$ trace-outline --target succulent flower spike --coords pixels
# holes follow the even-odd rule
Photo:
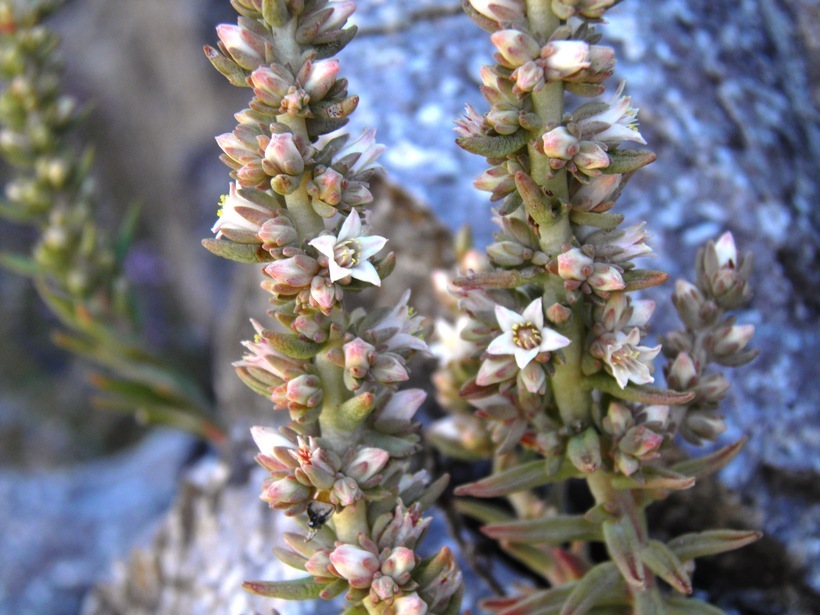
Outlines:
[[[674,544],[648,539],[645,508],[671,491],[693,487],[695,477],[677,472],[665,446],[678,434],[697,445],[726,430],[718,407],[729,382],[709,365],[734,366],[750,361],[757,353],[749,348],[754,329],[724,314],[748,302],[751,259],[738,253],[730,233],[698,252],[696,284],[678,281],[672,300],[686,327],[664,339],[666,389],[655,385],[655,361],[663,346],[645,343],[655,302],[636,298],[635,291],[662,283],[667,274],[637,268],[637,258],[652,255],[645,223],[624,224],[624,214],[610,213],[631,173],[655,159],[651,151],[627,147],[647,145],[637,123],[637,110],[621,84],[608,100],[595,99],[566,113],[566,93],[592,98],[602,95],[615,64],[615,49],[600,44],[594,27],[619,0],[470,0],[464,3],[469,16],[492,36],[495,65],[481,68],[481,91],[490,107],[483,116],[471,107],[457,123],[458,145],[487,157],[488,168],[474,183],[499,205],[492,220],[501,228],[487,249],[489,263],[454,280],[459,293],[457,324],[437,323],[440,343],[433,347],[442,360],[434,377],[438,400],[452,413],[428,429],[431,441],[445,453],[464,459],[494,457],[492,476],[456,489],[457,496],[508,497],[512,516],[499,524],[497,511],[466,501],[462,510],[489,524],[482,529],[508,553],[548,581],[550,588],[485,603],[493,613],[593,612],[617,609],[636,615],[701,608],[697,603],[660,592],[656,575],[684,595],[692,593],[689,567],[677,555]],[[585,479],[596,505],[583,516],[568,515],[542,500],[542,486],[578,477]],[[603,542],[611,561],[598,563],[584,548],[563,549],[562,543]]]
[[[301,520],[304,536],[285,535],[288,548],[275,551],[284,562],[302,568],[309,576],[295,582],[248,582],[244,588],[269,597],[317,596],[328,599],[344,592],[351,611],[385,615],[392,613],[457,613],[463,592],[461,577],[451,553],[444,548],[431,560],[421,559],[415,548],[431,519],[422,514],[446,486],[446,476],[431,484],[426,472],[408,473],[410,456],[419,449],[419,425],[412,419],[426,397],[420,389],[397,390],[409,377],[408,359],[416,352],[427,352],[423,319],[410,308],[408,291],[392,309],[351,310],[345,294],[381,285],[393,267],[395,255],[377,258],[388,239],[366,231],[366,206],[374,200],[368,186],[384,147],[376,142],[374,130],[365,130],[356,140],[339,131],[358,104],[358,96],[348,96],[339,61],[331,56],[349,42],[356,30],[346,25],[356,3],[336,0],[234,0],[239,24],[218,26],[219,51],[206,46],[206,56],[233,85],[250,87],[253,97],[233,132],[216,138],[233,180],[213,230],[217,237],[202,243],[215,254],[250,263],[261,263],[266,278],[261,285],[271,296],[273,322],[266,326],[252,320],[256,335],[235,367],[242,381],[277,407],[288,411],[290,422],[281,435],[269,428],[255,427],[251,433],[260,451],[255,460],[267,473],[260,496],[270,507]]]

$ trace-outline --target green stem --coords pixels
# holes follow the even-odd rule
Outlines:
[[[339,541],[350,544],[359,545],[358,536],[363,532],[366,536],[370,533],[366,517],[367,507],[363,499],[350,506],[346,506],[340,511],[333,515],[332,519],[334,530]]]
[[[648,540],[648,526],[644,508],[637,505],[632,491],[615,489],[611,484],[612,474],[600,469],[585,478],[597,505],[605,504],[606,508],[621,516],[628,518],[635,529],[639,541],[643,546]],[[644,573],[646,581],[646,588],[642,590],[627,586],[634,599],[633,608],[633,615],[660,615],[664,614],[663,601],[654,574],[644,566]]]
[[[560,331],[574,342],[563,350],[565,362],[557,367],[552,381],[554,398],[565,425],[589,424],[591,411],[591,393],[581,387],[583,377],[581,362],[586,331],[582,320],[581,301],[573,309],[573,316]],[[530,174],[534,181],[562,200],[568,201],[568,181],[566,172],[562,170],[551,175],[548,158],[535,149],[533,142],[528,147],[530,162]],[[561,123],[564,111],[564,85],[561,81],[548,84],[539,91],[532,93],[533,108],[545,125]],[[538,228],[540,248],[549,256],[559,253],[563,245],[572,242],[573,234],[568,215],[560,211],[551,225]],[[560,23],[547,2],[540,0],[527,0],[527,11],[531,31],[539,42],[545,43]],[[556,302],[566,303],[566,292],[560,279],[553,276],[544,289],[544,306],[548,307]]]
[[[347,390],[344,384],[344,375],[343,368],[336,365],[328,359],[326,353],[321,353],[315,357],[315,365],[323,387],[323,399],[321,412],[319,418],[319,424],[322,437],[330,448],[342,456],[357,440],[357,433],[351,431],[349,423],[340,413],[340,406],[348,399]]]

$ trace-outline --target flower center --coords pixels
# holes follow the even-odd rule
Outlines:
[[[340,267],[349,268],[354,266],[361,262],[361,254],[362,248],[360,242],[356,239],[348,239],[335,245],[334,250],[334,260]]]
[[[513,341],[517,347],[529,350],[540,346],[542,339],[541,333],[535,325],[529,322],[514,325],[512,330],[513,336]]]
[[[613,366],[631,362],[638,359],[640,355],[635,349],[629,346],[625,346],[613,352],[612,352],[610,361]]]

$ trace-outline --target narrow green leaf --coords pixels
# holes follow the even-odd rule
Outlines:
[[[310,359],[317,355],[323,347],[321,344],[301,339],[295,336],[267,329],[261,332],[262,337],[269,341],[272,347],[279,352],[291,358],[299,360],[305,360]]]
[[[655,161],[657,156],[653,152],[646,150],[616,150],[618,149],[609,152],[611,162],[609,166],[601,171],[607,174],[623,174],[635,171]]]
[[[278,27],[282,26],[286,23],[289,16],[284,0],[263,0],[262,5],[262,13],[264,21],[268,24],[272,26]]]
[[[258,245],[242,244],[236,243],[232,241],[210,238],[206,238],[200,241],[204,247],[213,254],[220,257],[237,262],[252,264],[271,261],[270,255]]]
[[[339,578],[324,586],[319,597],[324,600],[330,600],[346,591],[350,588],[349,582],[345,579]]]
[[[645,289],[660,285],[666,282],[670,276],[667,273],[660,271],[640,269],[634,269],[623,272],[623,277],[625,284],[624,292],[628,292]]]
[[[45,273],[44,269],[36,262],[27,256],[19,255],[5,252],[0,254],[0,266],[1,266],[19,275],[27,277],[32,277]]]
[[[283,581],[252,581],[243,583],[243,588],[248,591],[255,594],[267,597],[288,600],[309,600],[319,598],[321,591],[325,585],[317,583],[312,576],[299,579]]]
[[[274,555],[283,563],[293,568],[303,571],[305,571],[305,566],[307,559],[294,551],[280,547],[274,547],[273,550]]]
[[[642,549],[639,539],[631,520],[624,516],[614,521],[603,521],[602,526],[604,539],[611,558],[629,585],[640,590],[645,589],[646,585],[644,568],[640,556]]]
[[[567,211],[567,205],[557,198],[547,195],[542,187],[537,184],[530,176],[522,171],[518,171],[514,176],[516,187],[525,205],[527,213],[536,223],[540,227],[544,228],[554,225],[559,217]]]
[[[705,478],[715,473],[727,465],[730,461],[736,457],[748,439],[746,436],[736,442],[720,449],[706,456],[691,459],[674,464],[670,468],[671,471],[684,475],[694,476],[696,478]]]
[[[444,474],[428,486],[417,500],[413,500],[412,498],[408,498],[406,505],[410,506],[412,504],[418,502],[422,511],[426,511],[436,503],[445,490],[450,480],[450,474]]]
[[[593,523],[579,515],[556,515],[547,517],[486,525],[481,528],[482,533],[497,540],[504,540],[514,542],[524,542],[532,544],[543,544],[558,545],[565,542],[577,540],[590,541],[602,541],[601,525]]]
[[[694,399],[695,392],[681,392],[644,385],[628,384],[626,388],[621,389],[616,380],[607,374],[603,373],[598,373],[586,377],[582,380],[584,388],[588,390],[597,389],[623,400],[647,404],[682,405]]]
[[[496,506],[472,499],[460,499],[454,500],[454,506],[457,512],[475,519],[486,524],[506,522],[513,519],[512,515],[508,512]]]
[[[455,494],[461,496],[488,497],[498,497],[512,493],[574,478],[579,477],[580,473],[569,463],[563,463],[558,472],[551,475],[547,472],[547,462],[542,459],[526,463],[475,482],[459,486],[455,490]]]
[[[503,158],[518,151],[526,145],[530,138],[530,133],[522,129],[511,135],[507,135],[489,136],[485,135],[473,136],[464,136],[456,138],[456,143],[468,152],[480,155],[489,158]]]
[[[684,490],[695,486],[696,478],[677,473],[662,467],[647,466],[642,469],[642,481],[632,477],[620,476],[613,477],[611,484],[613,488],[621,490],[630,490],[634,489],[643,490]]]
[[[137,203],[132,203],[128,207],[115,239],[114,244],[114,252],[117,263],[122,267],[133,243],[138,227],[141,208]]]
[[[618,568],[611,562],[607,562],[596,565],[592,568],[578,581],[560,611],[560,615],[583,615],[589,612],[604,595],[617,585],[621,578]]]
[[[692,594],[691,580],[682,563],[670,548],[662,542],[655,540],[650,540],[641,552],[641,559],[650,570],[663,579],[679,592],[683,594]]]
[[[721,609],[702,600],[677,596],[672,596],[667,599],[664,606],[665,615],[727,615],[727,613]]]
[[[669,547],[681,561],[689,561],[697,558],[726,552],[738,549],[757,541],[762,537],[762,533],[757,531],[713,530],[682,535],[669,541]]]
[[[343,426],[351,431],[355,428],[370,415],[375,407],[375,396],[369,392],[365,392],[349,399],[340,405],[337,413]]]
[[[586,212],[584,211],[572,210],[570,213],[570,220],[575,224],[589,226],[604,229],[615,229],[624,219],[624,214]]]

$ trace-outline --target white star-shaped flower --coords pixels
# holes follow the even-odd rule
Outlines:
[[[524,369],[539,353],[553,351],[567,346],[571,343],[570,339],[549,328],[544,326],[544,318],[541,297],[528,304],[522,315],[498,305],[495,306],[495,312],[498,323],[503,333],[491,342],[487,349],[488,353],[496,355],[513,355],[519,369]]]
[[[362,224],[358,212],[354,209],[345,220],[340,229],[338,236],[324,235],[312,240],[308,243],[328,259],[328,269],[331,282],[336,282],[348,276],[380,287],[381,282],[378,273],[372,263],[368,259],[380,251],[388,240],[380,236],[362,236]]]

